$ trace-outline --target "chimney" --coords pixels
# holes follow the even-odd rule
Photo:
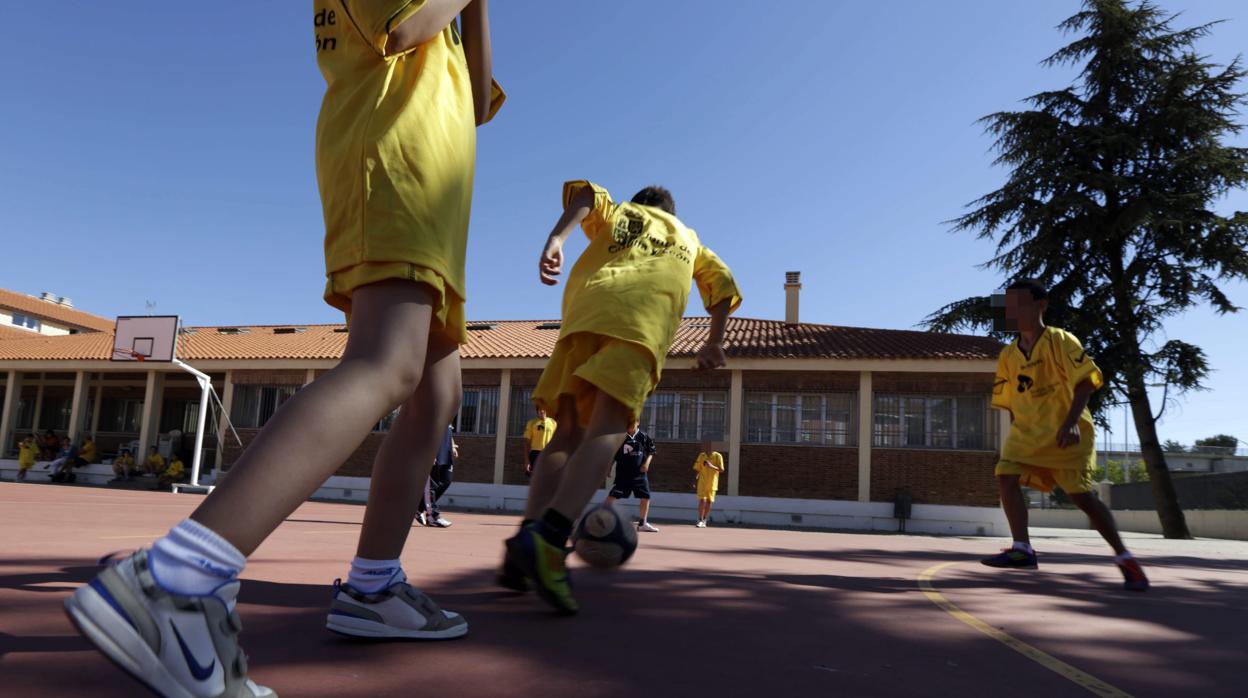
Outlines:
[[[58,304],[63,306],[72,308],[73,306],[71,298],[60,296],[62,297],[58,297],[57,302]]]
[[[56,295],[50,292],[45,291],[40,294],[40,300],[42,300],[54,303],[56,302]]]
[[[786,295],[785,318],[785,324],[799,324],[799,296],[801,287],[799,271],[786,272],[786,281],[784,286]]]

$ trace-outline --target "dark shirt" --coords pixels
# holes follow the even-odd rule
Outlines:
[[[448,425],[442,442],[435,458],[435,464],[453,466],[454,461],[453,450],[453,427]]]
[[[654,455],[656,451],[654,443],[650,437],[639,429],[635,434],[631,435],[626,434],[625,440],[614,458],[617,469],[629,472],[638,472],[648,456]]]

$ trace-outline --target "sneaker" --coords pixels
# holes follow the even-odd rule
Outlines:
[[[326,624],[327,629],[340,634],[369,638],[393,638],[434,640],[457,638],[465,635],[469,629],[466,620],[459,614],[441,609],[426,595],[404,582],[399,582],[376,594],[365,594],[336,579],[333,586],[334,592]]]
[[[453,525],[451,521],[439,515],[435,518],[434,518],[430,524],[432,526],[442,528],[448,528]]]
[[[1140,592],[1147,591],[1150,585],[1149,581],[1138,561],[1132,557],[1124,560],[1114,560],[1123,575],[1124,579],[1124,589],[1130,591],[1136,591]]]
[[[660,531],[658,528],[647,522],[642,522],[638,524],[638,532],[652,532],[656,533]]]
[[[422,526],[428,526],[426,514],[422,511],[423,512],[418,512],[415,518],[416,523]]]
[[[706,520],[702,520],[698,522],[697,526],[700,528],[706,528],[707,524]]]
[[[141,550],[104,570],[87,585],[80,587],[63,603],[67,614],[78,630],[109,659],[161,696],[184,698],[219,697],[276,698],[276,693],[247,679],[247,660],[236,639],[243,626],[232,606],[239,589],[239,581],[228,582],[211,595],[190,597],[173,595],[157,585],[149,570],[146,550]]]
[[[510,557],[505,555],[504,559],[496,574],[496,580],[499,585],[509,590],[522,593],[527,592],[532,588],[528,579],[520,568],[514,564]]]
[[[999,568],[1034,569],[1038,568],[1037,556],[1033,549],[1030,553],[1011,547],[1004,549],[997,555],[981,559],[981,563],[987,566]]]
[[[537,524],[529,524],[505,542],[506,547],[504,567],[510,566],[519,571],[527,578],[541,599],[564,615],[575,615],[580,608],[572,596],[571,578],[566,567],[566,556],[570,550],[550,544],[538,533]]]

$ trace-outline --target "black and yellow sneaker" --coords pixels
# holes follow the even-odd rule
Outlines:
[[[551,544],[539,532],[537,522],[525,526],[514,536],[506,541],[506,552],[503,565],[520,571],[528,580],[540,598],[564,615],[574,615],[579,611],[579,607],[572,595],[571,581],[566,565],[568,549]]]
[[[999,568],[1026,569],[1038,569],[1038,563],[1037,554],[1033,551],[1025,551],[1012,547],[1003,549],[999,554],[981,559],[981,563],[987,566]]]

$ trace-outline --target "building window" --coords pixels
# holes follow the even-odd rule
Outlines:
[[[70,422],[72,397],[45,396],[42,403],[39,424],[39,429],[67,430]]]
[[[509,437],[523,437],[526,426],[529,420],[537,417],[536,410],[532,400],[533,387],[512,387],[509,406],[507,433]],[[554,414],[547,414],[549,418],[554,418]]]
[[[706,439],[716,441],[725,439],[727,432],[727,393],[720,391],[657,391],[647,399],[640,420],[640,428],[655,439],[694,442]]]
[[[139,399],[126,399],[105,397],[101,402],[100,415],[98,427],[99,432],[136,434],[140,431],[144,401]]]
[[[168,400],[163,403],[160,430],[161,434],[177,430],[184,434],[194,434],[198,428],[199,402],[198,398],[190,400]],[[205,419],[206,435],[215,434],[213,419]]]
[[[854,393],[777,393],[751,392],[746,394],[746,441],[750,443],[777,443],[807,445],[842,446],[856,446],[856,397]]]
[[[496,387],[464,388],[460,410],[453,424],[457,433],[486,436],[496,434],[499,402],[499,389]]]
[[[997,446],[997,421],[986,397],[970,396],[908,396],[880,394],[874,397],[873,445],[881,447],[938,448],[973,450],[995,450]]]
[[[298,391],[299,386],[236,385],[234,390],[231,420],[236,427],[245,428],[262,428],[277,410],[283,404]]]
[[[19,313],[13,313],[11,322],[15,326],[22,327],[37,331],[42,327],[39,319],[32,316]]]
[[[35,396],[28,397],[24,396],[19,398],[17,412],[16,429],[20,431],[28,431],[34,428],[34,410]]]

